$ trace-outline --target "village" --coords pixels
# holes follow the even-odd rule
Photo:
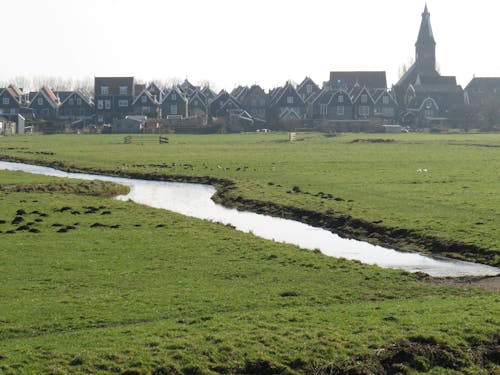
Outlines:
[[[289,81],[282,86],[266,91],[258,85],[239,86],[230,91],[215,92],[208,86],[196,86],[187,80],[169,87],[162,87],[154,82],[141,83],[133,77],[95,77],[93,93],[77,89],[70,91],[58,91],[44,84],[38,91],[27,92],[13,84],[0,89],[0,135],[22,134],[28,132],[55,133],[59,132],[126,133],[153,133],[174,132],[197,133],[254,131],[261,129],[285,130],[356,131],[377,132],[381,131],[398,132],[409,128],[419,130],[458,128],[465,130],[473,128],[485,131],[499,130],[500,77],[473,77],[464,90],[457,82],[455,76],[442,76],[436,67],[435,41],[430,21],[430,14],[426,6],[423,12],[415,48],[415,61],[392,87],[388,85],[385,71],[331,71],[328,79],[320,84],[307,77],[299,84]]]

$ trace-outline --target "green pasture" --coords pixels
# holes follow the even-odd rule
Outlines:
[[[11,374],[121,373],[126,374],[267,374],[395,373],[484,374],[498,372],[498,329],[500,312],[499,293],[464,284],[441,284],[398,270],[390,270],[334,258],[238,232],[229,227],[106,197],[119,187],[98,185],[84,188],[84,182],[0,170],[0,373]],[[310,153],[314,155],[322,148],[350,148],[340,140],[327,140],[314,136],[298,145],[279,144],[280,135],[263,138],[235,136],[235,143],[226,145],[215,137],[173,137],[170,146],[121,145],[118,137],[81,137],[82,149],[92,149],[82,154],[72,137],[39,137],[13,138],[6,147],[29,147],[25,140],[34,141],[27,150],[51,150],[67,163],[89,166],[148,169],[134,164],[165,162],[209,167],[204,173],[196,167],[184,173],[228,174],[242,183],[242,192],[250,192],[250,186],[260,186],[267,200],[282,196],[267,181],[285,186],[286,182],[312,190],[314,186],[335,193],[310,172],[311,180],[297,172],[298,182],[292,183],[292,165],[304,165],[305,160],[290,161],[293,153],[301,150],[302,158],[314,157],[303,148],[309,141],[316,145]],[[258,152],[248,154],[250,172],[235,172],[251,142],[272,156],[271,147],[281,150],[272,161]],[[225,155],[222,162],[215,161],[215,149],[235,150],[235,158]],[[282,176],[271,169],[272,163],[289,171]],[[337,168],[329,168],[328,180],[335,181]],[[219,163],[230,170],[221,173],[214,163]],[[100,144],[103,151],[99,160],[94,154]],[[203,148],[212,159],[197,155]],[[27,187],[17,193],[8,186]],[[322,205],[312,198],[309,204]],[[356,198],[346,191],[342,196]]]
[[[500,202],[500,134],[466,134],[444,135],[416,134],[379,135],[351,134],[329,138],[317,133],[298,133],[298,142],[289,144],[286,132],[262,134],[214,135],[169,135],[169,144],[159,144],[157,135],[132,135],[132,144],[124,144],[122,135],[69,135],[12,137],[0,139],[0,154],[31,160],[60,161],[68,166],[110,170],[118,173],[126,171],[172,175],[221,177],[235,181],[236,189],[231,195],[308,209],[321,213],[332,212],[347,215],[390,228],[410,230],[447,241],[456,241],[499,252]],[[393,142],[375,143],[355,141],[381,139]],[[499,259],[489,262],[498,265]]]

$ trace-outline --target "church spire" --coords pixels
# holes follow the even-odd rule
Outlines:
[[[434,73],[436,64],[435,51],[435,47],[436,43],[434,39],[433,33],[430,21],[430,15],[426,3],[423,13],[417,40],[415,45],[416,49],[416,63],[422,73]]]

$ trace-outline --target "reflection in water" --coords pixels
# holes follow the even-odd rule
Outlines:
[[[295,221],[272,217],[249,212],[244,212],[226,208],[213,202],[210,197],[215,193],[215,188],[208,185],[140,180],[94,175],[64,172],[49,168],[17,163],[0,162],[0,169],[18,170],[33,173],[62,177],[93,180],[113,181],[130,187],[130,193],[116,199],[129,200],[153,207],[170,210],[184,215],[232,225],[240,231],[251,232],[255,235],[267,239],[296,245],[306,249],[318,249],[326,255],[354,260],[387,268],[398,268],[413,272],[421,271],[436,277],[473,275],[480,276],[500,274],[500,269],[484,265],[453,260],[433,258],[416,253],[405,253],[355,240],[345,239],[324,229],[314,227]]]

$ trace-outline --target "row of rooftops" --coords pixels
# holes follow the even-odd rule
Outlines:
[[[376,103],[385,92],[394,100],[398,98],[387,87],[385,72],[375,72],[361,71],[359,72],[330,72],[330,81],[324,82],[321,88],[308,76],[299,84],[288,81],[284,86],[272,89],[267,94],[259,85],[247,86],[239,86],[232,90],[229,95],[240,103],[253,92],[257,91],[262,95],[267,95],[269,105],[276,104],[288,89],[296,91],[304,103],[312,104],[318,101],[322,102],[327,97],[331,98],[334,93],[344,91],[353,103],[362,93],[366,93],[372,102]],[[221,94],[227,94],[225,90],[216,93],[208,87],[201,87],[191,84],[187,79],[183,82],[168,89],[162,89],[153,82],[147,84],[134,84],[134,77],[95,77],[94,97],[100,96],[99,88],[107,85],[109,93],[120,93],[120,86],[130,87],[127,93],[132,99],[132,105],[138,102],[144,94],[150,103],[161,104],[171,93],[175,93],[187,101],[197,99],[208,104]],[[45,85],[37,92],[25,93],[14,85],[10,85],[4,89],[0,88],[0,95],[6,92],[21,106],[28,106],[35,100],[37,96],[42,95],[55,107],[62,106],[74,93],[89,105],[93,105],[93,97],[79,90],[71,91],[55,91]],[[456,82],[455,77],[435,75],[418,75],[412,88],[415,92],[437,93],[450,92],[461,93],[462,89]],[[467,97],[478,93],[500,96],[500,77],[474,77],[465,89]]]

